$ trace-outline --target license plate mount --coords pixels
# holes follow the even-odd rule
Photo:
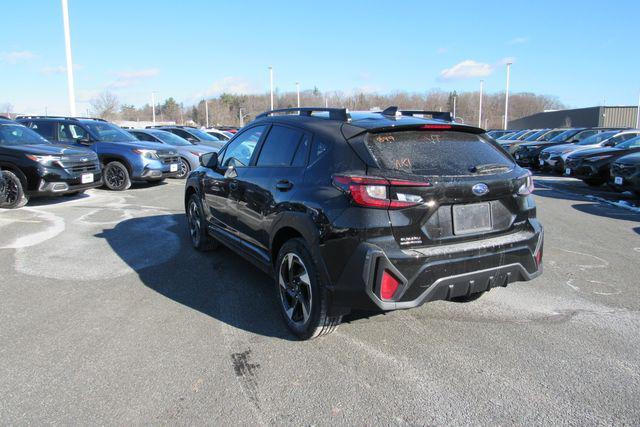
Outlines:
[[[453,205],[452,209],[453,225],[453,230],[455,235],[461,235],[474,234],[493,230],[491,212],[491,206],[489,202],[478,203],[459,205]]]
[[[617,176],[615,177],[614,178],[614,183],[618,185],[622,185],[624,181],[623,178],[624,177]]]
[[[170,167],[170,172],[177,172],[178,170],[178,165],[176,164],[171,164]]]
[[[92,174],[82,174],[81,177],[81,183],[84,184],[93,183],[94,181],[94,175]]]
[[[571,175],[571,170],[570,168],[566,168],[565,171],[565,175]]]

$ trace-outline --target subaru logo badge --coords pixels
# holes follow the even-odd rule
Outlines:
[[[475,184],[472,188],[472,192],[477,196],[481,196],[486,195],[489,191],[489,189],[487,185],[483,183],[477,183],[479,184]]]

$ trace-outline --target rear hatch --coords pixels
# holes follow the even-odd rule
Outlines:
[[[364,135],[364,143],[377,165],[368,170],[368,176],[382,177],[388,182],[389,216],[395,239],[401,247],[421,246],[480,239],[488,235],[507,233],[514,231],[519,220],[522,197],[533,189],[530,174],[517,166],[507,154],[488,138],[476,133],[477,129],[453,126],[423,126],[416,129],[375,132]]]

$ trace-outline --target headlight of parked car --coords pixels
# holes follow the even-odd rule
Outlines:
[[[61,158],[60,156],[48,155],[26,155],[26,157],[43,165],[44,166],[61,166],[60,162]]]
[[[134,152],[141,155],[146,158],[155,160],[159,159],[159,157],[156,150],[144,149],[133,149]]]

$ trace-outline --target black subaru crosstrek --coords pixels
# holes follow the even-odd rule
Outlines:
[[[102,186],[102,174],[101,167],[96,154],[89,150],[66,145],[52,144],[34,131],[14,121],[0,119],[0,164],[5,182],[5,195],[1,208],[18,208],[24,206],[31,196],[51,196],[81,193],[88,189]]]
[[[185,204],[190,235],[196,250],[214,249],[220,241],[274,277],[276,292],[286,324],[300,338],[309,339],[332,331],[350,310],[389,310],[411,308],[433,300],[472,301],[491,288],[533,279],[541,273],[543,235],[532,196],[533,182],[530,172],[519,167],[505,151],[479,128],[428,118],[429,112],[404,112],[393,106],[382,112],[349,112],[344,109],[306,108],[279,110],[263,113],[234,136],[219,153],[207,153],[201,157],[201,166],[190,174],[186,183]]]

